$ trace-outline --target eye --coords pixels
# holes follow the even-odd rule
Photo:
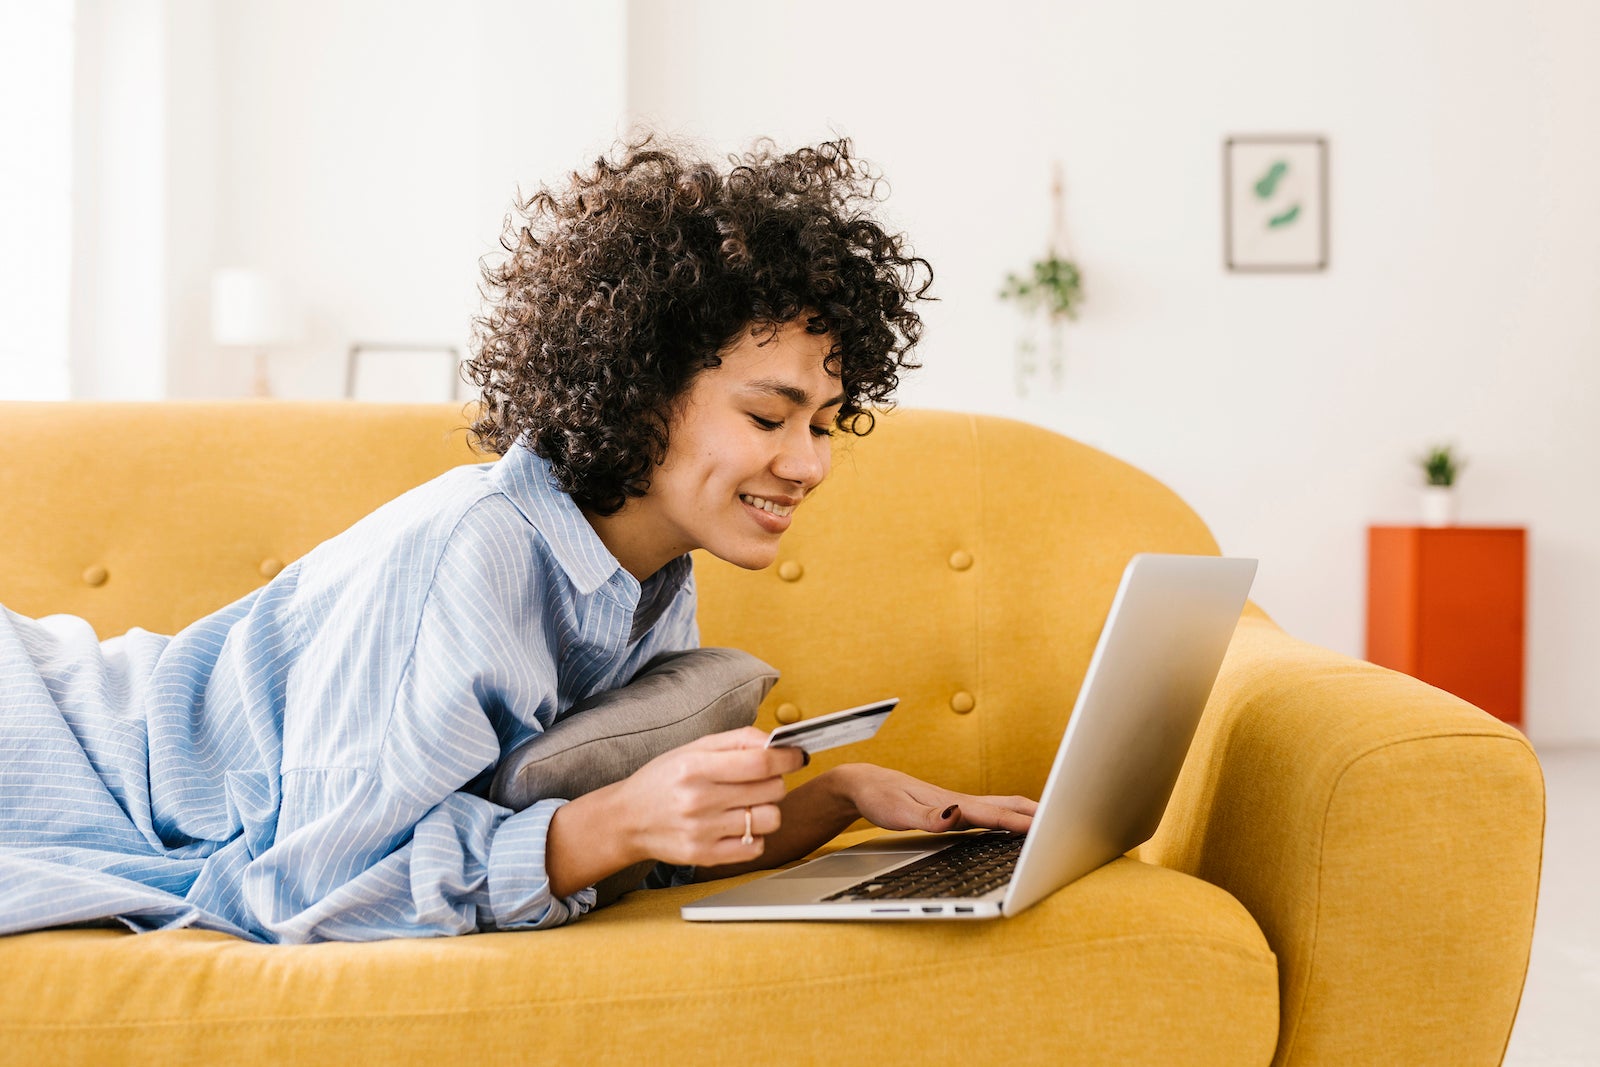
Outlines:
[[[782,426],[781,420],[772,420],[766,419],[751,413],[749,416],[754,423],[761,429],[765,431],[774,431],[778,429]]]
[[[810,428],[814,436],[821,438],[830,438],[834,436],[835,430],[830,426],[822,426],[812,425]]]

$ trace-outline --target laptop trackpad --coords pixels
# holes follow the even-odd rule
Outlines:
[[[900,865],[912,858],[902,854],[862,854],[836,853],[772,876],[768,879],[773,881],[794,878],[859,878]]]

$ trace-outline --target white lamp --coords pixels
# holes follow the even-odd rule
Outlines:
[[[268,370],[266,349],[271,346],[287,344],[299,339],[299,321],[284,293],[270,278],[258,271],[240,268],[226,268],[215,271],[212,281],[212,335],[216,344],[254,349],[255,367],[254,395],[265,398],[272,395]]]

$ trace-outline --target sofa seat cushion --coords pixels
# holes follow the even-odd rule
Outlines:
[[[1171,1062],[1245,1065],[1270,1063],[1279,1024],[1276,959],[1249,914],[1223,890],[1187,875],[1125,858],[1096,871],[1014,918],[970,923],[687,923],[678,916],[679,905],[720,888],[704,885],[635,893],[616,906],[560,929],[366,944],[258,945],[199,930],[133,934],[97,929],[49,931],[0,939],[0,1042],[15,1062],[159,1062],[173,1064],[321,1062],[626,1063],[688,1058],[698,1064],[773,1062]]]

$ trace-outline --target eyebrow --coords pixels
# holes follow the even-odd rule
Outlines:
[[[804,389],[778,379],[764,378],[747,382],[746,387],[751,390],[774,394],[800,407],[809,406],[812,402],[811,394]],[[824,409],[843,404],[847,398],[842,393],[820,406]]]

